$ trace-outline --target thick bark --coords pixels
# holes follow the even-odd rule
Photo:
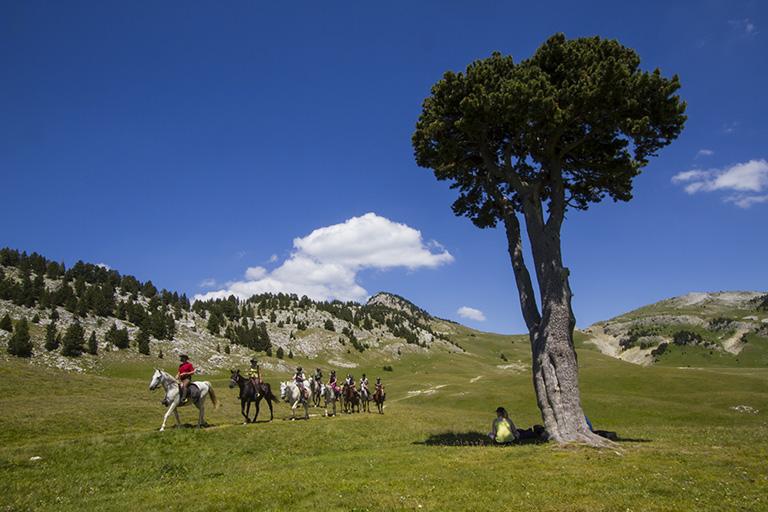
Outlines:
[[[571,292],[568,280],[568,270],[562,263],[559,228],[559,222],[544,224],[540,201],[534,196],[524,206],[526,226],[531,246],[541,298],[541,314],[536,306],[530,275],[523,260],[519,221],[513,211],[506,210],[504,218],[509,249],[524,318],[528,327],[532,350],[532,365],[533,381],[539,407],[549,438],[559,443],[582,442],[594,445],[605,445],[604,440],[589,431],[581,405],[578,378],[578,364],[573,342],[573,333],[575,321],[571,306]]]

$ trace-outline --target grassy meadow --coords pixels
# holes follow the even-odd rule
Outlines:
[[[457,340],[468,352],[464,354],[413,354],[393,363],[373,360],[352,372],[384,377],[388,398],[385,414],[367,413],[324,418],[318,408],[309,421],[284,421],[290,414],[286,404],[276,406],[275,422],[242,425],[236,391],[228,389],[228,374],[209,376],[223,407],[207,409],[210,428],[157,430],[162,420],[161,391],[147,391],[152,366],[162,363],[171,371],[175,361],[152,358],[105,361],[99,373],[82,375],[42,369],[17,359],[0,360],[0,510],[441,510],[634,511],[657,510],[768,510],[768,369],[761,367],[680,368],[668,366],[641,367],[609,358],[579,342],[583,406],[596,428],[616,431],[622,439],[614,450],[535,444],[498,447],[482,443],[498,404],[507,407],[518,427],[524,428],[540,422],[531,383],[527,339],[466,331]],[[195,422],[195,410],[186,408],[180,413],[183,422]],[[756,414],[738,412],[730,408],[742,404],[760,411]],[[278,393],[278,382],[289,375],[265,375]],[[317,366],[317,361],[295,359],[307,369]],[[393,372],[382,372],[382,364],[393,364]],[[265,406],[259,420],[269,418]]]

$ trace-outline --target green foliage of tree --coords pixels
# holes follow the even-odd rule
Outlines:
[[[55,350],[60,346],[60,342],[55,321],[51,321],[46,327],[46,333],[45,338],[44,347],[48,352]]]
[[[79,322],[75,321],[66,329],[62,342],[62,355],[70,357],[79,357],[83,352],[83,346],[85,342],[85,330]]]
[[[209,317],[206,328],[210,333],[215,335],[219,335],[220,331],[220,327],[219,318],[217,314],[211,314]]]
[[[98,343],[95,330],[92,331],[87,343],[86,352],[92,355],[97,355],[98,351]]]
[[[139,353],[146,355],[150,355],[150,335],[148,331],[142,328],[138,333],[136,339],[137,346]]]
[[[13,323],[11,318],[9,314],[7,312],[0,321],[0,329],[2,329],[8,332],[13,332]]]
[[[7,350],[9,354],[19,357],[31,357],[33,348],[29,332],[29,327],[26,318],[22,317],[16,324],[14,331],[8,343]]]
[[[293,359],[294,358],[294,354],[293,354],[292,350],[289,349],[288,357],[289,359]]]
[[[324,323],[324,329],[326,330],[335,332],[335,327],[333,322],[331,319],[327,319]]]
[[[282,347],[278,347],[276,351],[276,357],[279,359],[283,359],[284,357],[284,350]]]
[[[524,320],[528,328],[532,346],[534,385],[540,410],[550,437],[558,442],[583,441],[596,444],[601,441],[587,428],[580,402],[576,357],[573,345],[574,320],[568,270],[563,264],[560,233],[568,209],[583,210],[607,197],[619,202],[632,199],[632,181],[658,151],[676,139],[683,129],[685,105],[676,93],[680,86],[677,76],[665,78],[659,70],[642,71],[637,53],[615,41],[593,37],[568,40],[560,33],[547,40],[531,58],[515,63],[512,57],[494,53],[491,57],[473,62],[461,73],[446,72],[424,103],[412,140],[418,165],[432,169],[437,180],[446,180],[459,194],[452,207],[454,214],[467,217],[479,228],[504,226]],[[523,254],[520,220],[525,223],[541,299],[538,304]]]

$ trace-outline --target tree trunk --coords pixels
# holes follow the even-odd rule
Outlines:
[[[519,221],[513,211],[504,215],[510,253],[524,317],[528,327],[532,350],[532,374],[538,404],[549,438],[559,443],[581,442],[593,445],[605,445],[606,441],[589,430],[581,405],[578,378],[578,364],[573,342],[573,333],[575,321],[571,306],[571,292],[568,280],[568,270],[562,263],[559,227],[546,226],[542,220],[540,207],[526,208],[525,220],[532,251],[541,298],[541,315],[536,306],[529,274],[523,260]]]

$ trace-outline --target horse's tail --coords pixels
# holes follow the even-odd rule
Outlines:
[[[211,384],[209,384],[209,391],[208,393],[210,397],[215,409],[217,409],[220,407],[220,403],[217,399],[213,388]]]

